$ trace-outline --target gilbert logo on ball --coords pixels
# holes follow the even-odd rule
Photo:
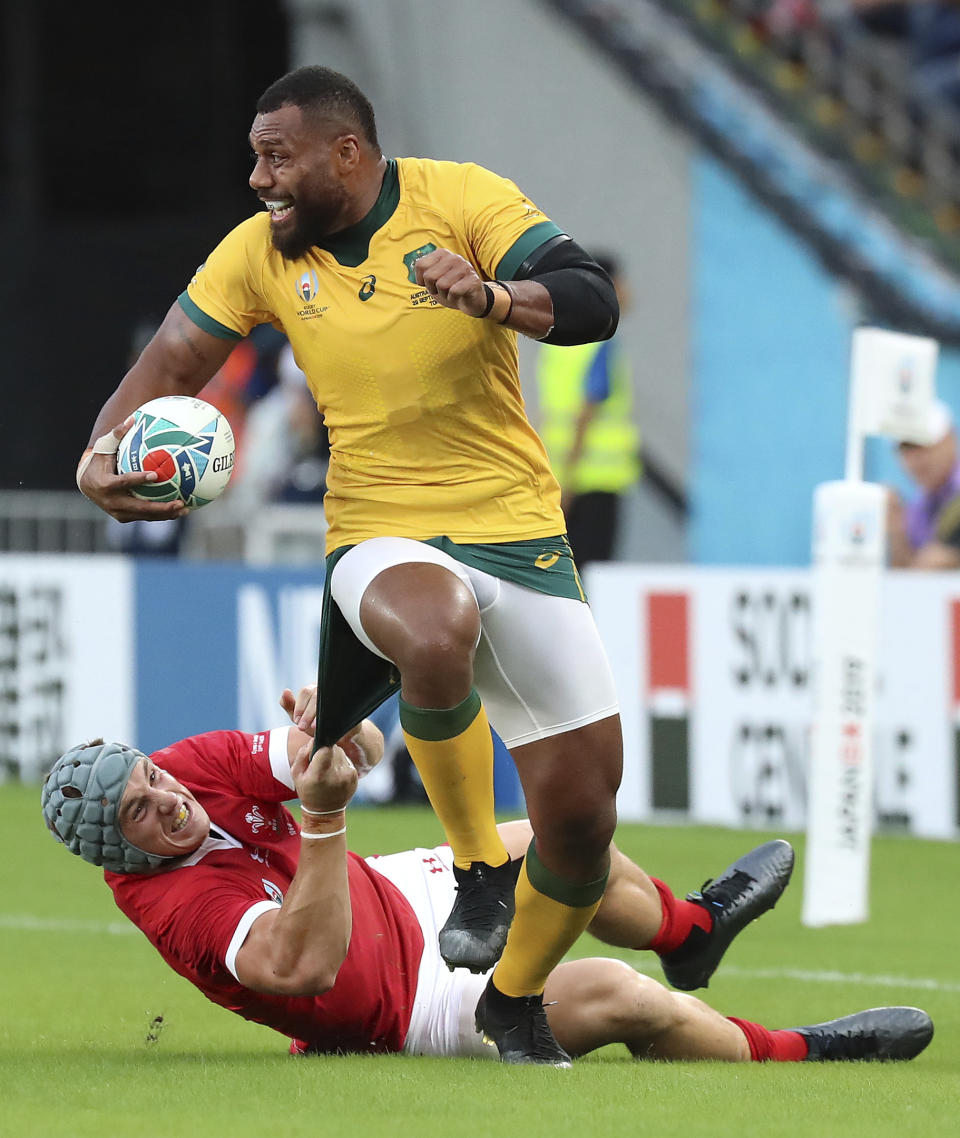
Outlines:
[[[164,396],[148,402],[134,412],[134,423],[120,442],[117,458],[118,473],[154,471],[158,477],[156,481],[132,488],[133,495],[146,500],[168,502],[181,498],[190,508],[199,508],[216,499],[226,487],[232,473],[235,456],[235,443],[232,430],[226,418],[212,405],[198,398],[186,396]]]

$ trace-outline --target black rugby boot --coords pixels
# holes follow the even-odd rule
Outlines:
[[[495,988],[491,978],[478,1002],[475,1021],[477,1030],[483,1033],[485,1042],[496,1045],[502,1063],[542,1065],[564,1068],[572,1067],[571,1059],[556,1041],[549,1026],[541,996],[507,997]]]
[[[914,1007],[895,1006],[870,1009],[823,1023],[791,1029],[805,1036],[808,1046],[806,1061],[887,1061],[912,1059],[927,1047],[934,1034],[933,1022],[926,1012]]]
[[[452,867],[458,888],[451,913],[439,934],[440,953],[450,970],[460,967],[468,968],[473,974],[489,970],[500,959],[515,910],[514,894],[522,859],[516,859],[496,868],[482,862],[473,862],[468,870]]]
[[[757,847],[737,860],[718,877],[705,883],[701,891],[688,894],[686,899],[702,906],[712,917],[712,927],[709,933],[695,926],[681,947],[661,957],[661,963],[667,980],[673,987],[688,991],[707,986],[729,945],[747,924],[774,906],[789,882],[794,863],[794,850],[785,840],[774,840]]]

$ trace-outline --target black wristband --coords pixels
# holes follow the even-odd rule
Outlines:
[[[495,294],[491,286],[485,282],[483,282],[486,298],[486,304],[484,310],[476,316],[479,320],[487,317],[492,309],[495,302]]]
[[[505,325],[511,316],[514,303],[514,295],[511,288],[504,282],[497,281],[498,285],[508,294],[510,301],[508,308],[504,316],[498,323],[501,325]]]

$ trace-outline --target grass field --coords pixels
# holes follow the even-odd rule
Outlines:
[[[505,1068],[493,1063],[386,1056],[292,1060],[282,1038],[211,1005],[166,967],[141,935],[117,912],[97,870],[64,853],[43,830],[34,787],[1,788],[3,888],[0,898],[0,1135],[90,1138],[167,1135],[243,1138],[389,1134],[414,1138],[633,1134],[669,1136],[817,1135],[871,1138],[956,1135],[960,1088],[960,922],[955,894],[960,846],[890,838],[875,842],[871,920],[866,926],[805,930],[799,920],[803,852],[800,838],[796,879],[776,910],[749,928],[733,946],[706,995],[718,1010],[780,1027],[808,1023],[878,1004],[915,1004],[929,1010],[938,1030],[929,1050],[912,1063],[892,1065],[634,1063],[623,1049],[609,1048],[577,1063],[572,1071]],[[617,836],[621,847],[680,892],[696,887],[766,835],[702,828],[624,826]],[[439,827],[427,810],[357,807],[350,814],[351,847],[364,854],[440,841]],[[627,952],[618,955],[659,978],[654,956]],[[148,1043],[151,1021],[161,1015],[164,1024],[156,1040]],[[581,951],[595,955],[598,944],[586,938]]]

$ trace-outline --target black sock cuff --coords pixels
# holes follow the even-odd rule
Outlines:
[[[570,908],[583,908],[595,905],[603,895],[609,875],[609,871],[597,880],[584,883],[573,883],[565,880],[546,867],[537,856],[534,838],[528,848],[525,862],[527,875],[533,888],[538,892]]]

